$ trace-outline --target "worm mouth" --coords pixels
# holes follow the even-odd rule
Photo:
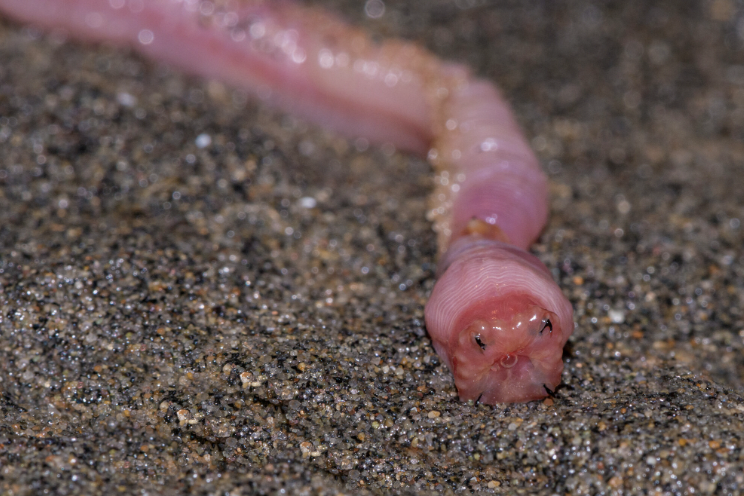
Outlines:
[[[506,369],[510,369],[519,363],[519,355],[515,354],[506,354],[499,359],[498,364],[494,364],[491,368],[491,370],[497,370],[501,367]]]
[[[538,305],[523,295],[514,295],[481,307],[489,309],[487,313],[466,314],[458,327],[463,330],[451,340],[453,374],[461,399],[466,400],[474,399],[487,404],[514,402],[524,402],[542,398],[548,395],[547,390],[554,390],[559,383],[563,365],[561,361],[563,341],[559,339],[560,331],[556,315]]]
[[[482,374],[475,376],[464,374],[460,363],[455,362],[455,381],[461,400],[476,400],[485,404],[526,402],[543,398],[551,395],[560,382],[560,377],[562,370],[562,361],[555,365],[554,369],[547,371],[541,367],[536,365],[530,357],[525,355],[510,354],[503,357]]]
[[[466,364],[456,360],[454,364],[455,372],[455,383],[462,401],[475,400],[486,404],[524,402],[540,399],[550,395],[560,383],[560,375],[562,371],[562,362],[557,363],[557,369],[547,371],[536,365],[530,357],[525,355],[510,354],[502,357],[498,362],[479,374],[468,373]]]

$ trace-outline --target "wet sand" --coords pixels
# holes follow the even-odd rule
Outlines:
[[[485,406],[459,402],[449,372],[436,356],[425,333],[422,309],[435,278],[435,237],[425,217],[430,167],[420,159],[336,136],[246,99],[245,95],[107,47],[82,47],[0,21],[0,492],[4,494],[331,494],[532,493],[723,494],[744,492],[744,192],[744,12],[732,2],[486,2],[478,0],[391,3],[381,20],[366,19],[360,1],[313,1],[334,8],[381,36],[400,36],[422,42],[443,57],[466,62],[502,87],[551,178],[552,220],[533,251],[548,265],[575,307],[577,327],[565,351],[566,368],[556,398],[522,405]]]

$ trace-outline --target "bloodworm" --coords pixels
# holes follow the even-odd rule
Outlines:
[[[429,215],[438,235],[439,277],[425,309],[426,326],[436,350],[451,370],[461,399],[490,403],[531,401],[552,393],[561,380],[563,348],[573,329],[573,309],[541,262],[525,251],[543,229],[547,216],[547,180],[505,102],[492,84],[475,78],[465,67],[441,61],[415,44],[398,41],[373,42],[363,31],[350,27],[326,12],[277,0],[0,0],[0,11],[12,19],[63,32],[74,39],[132,47],[150,58],[161,60],[192,73],[244,88],[261,98],[338,131],[428,156],[437,174]]]

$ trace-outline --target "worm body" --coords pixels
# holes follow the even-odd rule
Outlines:
[[[439,277],[425,310],[427,328],[435,349],[452,371],[461,399],[489,403],[531,401],[545,396],[561,382],[562,349],[573,329],[572,309],[543,264],[525,251],[544,227],[547,217],[547,180],[505,102],[491,83],[474,78],[466,67],[441,61],[415,44],[396,41],[373,42],[368,36],[325,12],[282,1],[241,0],[0,0],[0,11],[11,18],[52,30],[61,30],[74,39],[132,47],[152,59],[165,61],[186,71],[247,89],[261,98],[332,129],[427,156],[434,166],[436,182],[429,214],[438,235],[440,258]]]

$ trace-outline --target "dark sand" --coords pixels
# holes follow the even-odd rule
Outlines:
[[[323,1],[382,36],[403,36],[424,43],[441,56],[466,62],[503,87],[548,171],[552,182],[552,218],[534,252],[550,267],[576,309],[577,328],[566,349],[563,382],[555,400],[497,407],[459,403],[450,375],[434,353],[423,327],[423,306],[434,281],[435,239],[425,218],[430,168],[416,158],[348,141],[251,102],[220,85],[189,78],[125,52],[67,44],[0,21],[0,494],[299,494],[435,492],[684,494],[744,492],[744,316],[744,10],[733,0],[705,2],[500,2],[495,7],[480,0],[391,2],[381,21],[365,20],[361,0]]]

